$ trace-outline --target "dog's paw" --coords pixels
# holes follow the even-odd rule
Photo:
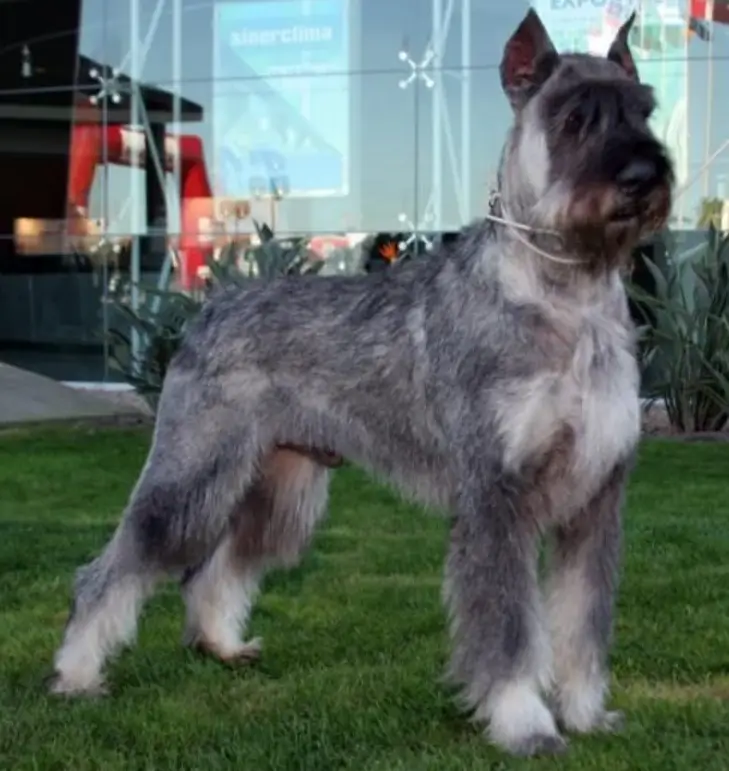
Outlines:
[[[220,656],[221,660],[225,663],[232,665],[245,665],[259,660],[261,656],[263,646],[261,638],[254,638],[249,641],[243,643],[235,650]]]
[[[488,732],[492,742],[503,750],[513,755],[524,757],[561,754],[567,749],[567,742],[560,734],[553,715],[532,683],[516,681],[505,685],[490,698],[487,708],[491,714]]]
[[[558,734],[534,734],[523,739],[509,748],[512,754],[521,757],[532,757],[564,754],[567,750],[568,746],[567,742],[563,737]]]
[[[600,731],[604,733],[615,734],[620,733],[625,730],[625,713],[617,709],[615,710],[603,712],[602,716],[595,727],[594,731]]]
[[[91,682],[79,683],[65,677],[57,672],[47,678],[46,684],[49,694],[56,696],[61,696],[67,698],[100,698],[108,695],[108,688],[103,680],[99,679]]]
[[[625,728],[626,721],[624,712],[615,710],[617,711],[604,711],[595,722],[591,730],[598,733],[608,733],[610,734],[622,732]]]
[[[561,728],[566,731],[571,733],[582,734],[594,733],[599,734],[611,734],[618,733],[624,730],[625,726],[625,714],[621,711],[603,711],[587,721],[581,716],[577,719],[570,719],[569,716],[561,717],[558,722]]]
[[[191,644],[191,647],[199,653],[216,659],[230,666],[240,666],[252,663],[260,659],[263,645],[261,638],[254,638],[231,648],[223,648],[204,640],[198,640]]]

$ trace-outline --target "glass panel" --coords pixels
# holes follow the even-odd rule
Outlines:
[[[0,4],[0,152],[6,183],[0,195],[0,359],[23,364],[60,378],[97,379],[113,376],[104,362],[105,294],[115,281],[131,276],[147,284],[193,286],[204,261],[235,237],[252,232],[252,217],[271,224],[279,235],[308,233],[321,254],[363,241],[390,244],[393,236],[456,229],[483,212],[511,115],[499,86],[498,65],[505,43],[529,4],[468,0],[237,0],[210,2],[198,0],[83,0],[72,4],[28,1]],[[670,148],[687,193],[674,206],[674,224],[686,228],[711,221],[729,226],[729,156],[720,97],[726,90],[727,69],[720,62],[729,37],[729,25],[693,20],[690,36],[668,2],[646,1],[631,43],[643,78],[655,88],[661,105],[653,123]],[[603,52],[632,3],[533,1],[558,46]]]
[[[100,379],[104,376],[102,304],[104,261],[97,249],[104,226],[100,195],[88,195],[90,179],[83,136],[99,115],[85,114],[90,94],[76,90],[38,90],[0,93],[0,161],[5,181],[0,192],[0,360],[17,363],[63,379]],[[86,203],[83,209],[68,204],[79,201]]]
[[[108,65],[124,75],[134,76],[141,81],[152,85],[175,80],[210,79],[212,75],[215,3],[196,0],[125,0],[121,1],[99,0],[84,15],[82,54]]]
[[[683,227],[706,227],[711,221],[716,226],[729,230],[729,142],[727,138],[725,112],[725,95],[729,86],[729,71],[724,53],[729,45],[729,25],[694,18],[693,32],[689,35],[683,97],[685,105],[686,127],[685,132],[688,161],[688,190],[679,203],[678,210],[683,216]]]
[[[425,45],[429,40],[435,48],[437,66],[445,68],[498,68],[505,43],[525,14],[530,4],[525,0],[513,2],[473,0],[419,0],[418,24],[422,24],[424,28],[419,36]],[[545,5],[559,4],[561,0],[542,0],[533,4],[541,14]]]
[[[428,231],[457,230],[485,212],[489,193],[494,182],[500,154],[512,116],[507,102],[502,93],[497,70],[492,67],[462,70],[440,70],[433,72],[433,88],[420,87],[417,118],[418,154],[418,184],[419,228]]]
[[[430,33],[429,25],[421,17],[421,7],[429,12],[430,0],[402,0],[396,3],[385,0],[231,0],[224,2],[201,2],[197,0],[125,0],[121,2],[98,0],[83,15],[82,53],[95,59],[103,48],[104,62],[126,73],[137,72],[142,81],[157,85],[176,80],[208,80],[215,77],[216,58],[245,51],[279,66],[286,66],[287,60],[304,54],[313,62],[326,59],[330,68],[334,57],[336,71],[370,72],[401,68],[397,53],[404,47],[424,48]],[[136,42],[132,29],[138,29]]]
[[[441,29],[459,27],[462,14],[472,19],[469,30],[487,30],[495,39],[519,17],[523,3],[483,3],[478,0],[400,0],[230,0],[223,2],[201,2],[197,0],[125,0],[119,3],[107,0],[84,1],[81,53],[128,73],[136,71],[142,81],[157,85],[176,80],[207,80],[215,77],[215,57],[242,50],[261,54],[269,61],[283,65],[290,56],[303,52],[314,61],[322,55],[329,58],[334,50],[341,59],[337,71],[380,72],[386,69],[409,71],[409,66],[397,57],[404,50],[417,62],[423,57],[434,30],[432,20],[440,13]],[[441,62],[445,66],[461,66],[459,44],[450,36]],[[472,64],[484,64],[492,49],[488,44],[480,42]],[[131,31],[137,27],[136,41]]]
[[[415,89],[400,89],[395,72],[352,76],[344,74],[249,78],[222,77],[217,81],[182,84],[185,103],[196,107],[167,128],[165,176],[168,232],[195,232],[221,226],[234,203],[244,202],[251,214],[247,227],[252,228],[251,216],[272,226],[277,233],[323,233],[398,229],[401,215],[410,220],[414,217],[415,181]],[[108,171],[109,233],[148,233],[153,217],[143,193],[150,194],[149,173],[125,165]],[[179,165],[180,195],[171,183],[175,164]],[[160,111],[149,124],[164,126],[166,116]],[[148,142],[149,128],[139,134],[139,142]],[[136,175],[141,174],[147,179],[143,189]],[[137,229],[129,226],[136,215]]]
[[[34,245],[27,238],[24,252],[13,235],[0,238],[0,361],[27,368],[61,380],[99,381],[105,379],[103,325],[104,263],[95,256],[95,250],[70,251],[62,237],[46,234],[45,238],[36,236]]]
[[[25,2],[0,2],[0,91],[22,89],[41,89],[73,86],[76,80],[77,56],[79,45],[82,0],[74,2],[47,2],[43,0],[25,0]]]

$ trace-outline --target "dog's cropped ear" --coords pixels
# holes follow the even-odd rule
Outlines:
[[[619,29],[608,51],[607,58],[622,67],[632,80],[638,81],[639,78],[636,65],[629,48],[628,41],[630,32],[636,18],[636,14],[634,11]]]
[[[500,67],[501,85],[513,108],[518,111],[539,89],[552,73],[557,65],[559,58],[546,29],[537,13],[531,8],[506,44]]]

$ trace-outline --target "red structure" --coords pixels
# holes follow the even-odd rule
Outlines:
[[[207,244],[200,234],[205,220],[213,221],[213,201],[210,183],[205,164],[202,143],[199,137],[192,135],[166,135],[164,158],[160,160],[166,171],[173,171],[178,156],[180,161],[181,183],[180,191],[182,216],[179,249],[179,283],[184,288],[191,288],[197,283],[198,271],[212,251],[212,243]],[[96,123],[82,123],[72,126],[68,187],[69,208],[85,215],[88,207],[89,196],[97,168],[105,162],[125,166],[145,167],[147,142],[144,132],[117,125],[103,126]]]
[[[729,2],[726,0],[690,0],[689,7],[689,17],[696,19],[724,24],[729,24]]]

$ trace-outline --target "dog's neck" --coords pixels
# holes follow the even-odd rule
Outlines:
[[[531,232],[518,229],[498,220],[522,224],[528,224],[528,203],[517,199],[506,199],[503,193],[496,193],[490,201],[490,212],[497,220],[492,223],[495,242],[493,252],[489,251],[489,271],[495,271],[497,279],[511,299],[524,302],[566,302],[586,306],[600,302],[610,295],[623,292],[620,265],[622,261],[611,255],[608,259],[601,255],[568,248],[559,233],[536,227]]]

